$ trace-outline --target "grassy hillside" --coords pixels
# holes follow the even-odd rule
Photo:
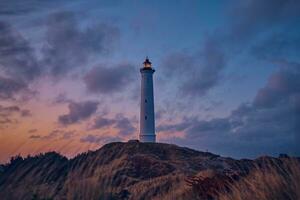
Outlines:
[[[216,199],[225,200],[234,199],[249,200],[258,199],[262,200],[277,199],[300,199],[300,162],[299,158],[280,157],[282,158],[263,157],[253,160],[236,160],[173,145],[157,143],[141,143],[135,142],[123,143],[109,143],[98,150],[81,154],[70,160],[54,152],[26,158],[16,157],[9,164],[5,165],[2,174],[0,172],[0,196],[4,199],[132,199],[155,199],[159,200],[178,199]]]

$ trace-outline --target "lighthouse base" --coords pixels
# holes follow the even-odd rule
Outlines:
[[[156,141],[156,135],[150,134],[152,135],[139,135],[139,141],[142,142],[146,142],[155,143]]]

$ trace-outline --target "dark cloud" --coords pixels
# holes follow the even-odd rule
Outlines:
[[[165,82],[171,85],[175,83],[181,85],[177,89],[187,97],[194,97],[206,95],[208,91],[214,88],[222,80],[224,69],[230,61],[229,58],[239,59],[243,52],[252,53],[256,58],[271,59],[286,58],[289,56],[299,57],[299,31],[300,5],[299,1],[293,0],[268,0],[264,1],[250,0],[235,3],[234,6],[230,6],[225,15],[226,26],[217,28],[206,36],[202,46],[195,52],[190,53],[188,51],[167,55],[163,61],[162,66],[166,73]]]
[[[283,59],[287,57],[292,56],[299,57],[300,53],[299,54],[300,46],[300,37],[297,30],[289,29],[289,31],[288,32],[284,31],[284,33],[275,33],[262,41],[256,42],[250,50],[250,53],[256,57],[256,58],[266,60],[276,60]]]
[[[76,131],[66,131],[62,134],[61,139],[69,139],[75,136],[76,135]]]
[[[275,155],[283,152],[299,156],[300,131],[300,99],[299,64],[285,61],[291,57],[293,61],[299,57],[299,35],[299,14],[300,3],[294,0],[256,1],[250,1],[238,2],[231,10],[233,18],[229,18],[227,26],[209,35],[201,52],[207,59],[207,63],[194,53],[183,57],[183,62],[176,61],[174,72],[178,78],[184,76],[185,67],[191,77],[189,89],[194,96],[205,93],[198,91],[209,91],[211,85],[217,85],[222,76],[223,68],[228,65],[228,57],[237,57],[248,50],[255,58],[266,59],[273,65],[280,65],[279,70],[273,73],[269,78],[266,85],[258,91],[253,101],[248,104],[242,104],[227,117],[223,118],[215,118],[206,121],[195,118],[185,118],[181,122],[159,126],[158,131],[162,133],[167,132],[184,131],[186,139],[176,138],[169,139],[168,142],[174,142],[196,148],[207,149],[217,152],[240,157],[254,157],[258,155],[267,154]],[[199,69],[195,63],[206,66],[210,73],[196,73]],[[196,82],[197,78],[205,82]],[[205,49],[205,45],[213,49]],[[185,83],[183,78],[180,83]],[[215,55],[218,59],[214,60]]]
[[[162,124],[156,127],[156,131],[159,132],[171,132],[180,131],[184,131],[191,126],[192,126],[193,123],[197,123],[197,120],[185,119],[180,123],[170,124]]]
[[[41,139],[69,139],[76,135],[76,131],[69,131],[57,129],[52,131],[46,135],[41,137]]]
[[[64,1],[58,0],[45,1],[35,0],[27,0],[26,2],[17,0],[1,0],[0,3],[0,15],[15,16],[27,14],[33,12],[40,11],[46,9],[52,8],[60,6],[63,2]]]
[[[280,70],[272,74],[267,83],[265,87],[259,90],[254,100],[254,105],[260,107],[270,107],[279,104],[283,103],[288,104],[292,99],[297,97],[300,93],[300,63],[290,63],[285,61],[281,61],[280,65],[284,65],[280,69]]]
[[[185,94],[203,96],[211,89],[218,84],[221,79],[221,75],[226,65],[225,55],[218,45],[216,42],[210,39],[207,39],[205,43],[203,48],[201,57],[202,59],[198,62],[196,66],[197,68],[191,71],[189,75],[191,78],[186,82],[182,86],[182,90]]]
[[[91,128],[94,129],[109,128],[109,127],[118,129],[118,136],[127,136],[135,133],[136,129],[133,125],[131,120],[123,115],[122,114],[118,114],[113,118],[108,118],[101,116],[96,117],[93,124]]]
[[[121,139],[117,137],[105,136],[92,135],[88,135],[83,137],[79,140],[82,142],[93,143],[100,144],[104,144],[108,143],[113,142],[121,141]]]
[[[230,10],[232,25],[230,27],[230,40],[233,41],[239,42],[251,39],[254,36],[262,32],[268,31],[272,28],[280,26],[291,23],[294,19],[297,23],[297,18],[299,19],[300,14],[299,13],[300,5],[299,1],[295,0],[267,0],[263,1],[253,0],[249,0],[247,1],[241,1],[236,4]]]
[[[162,64],[163,69],[167,75],[165,82],[172,84],[175,82],[179,85],[178,91],[190,97],[200,97],[207,94],[208,91],[213,88],[218,84],[222,77],[222,73],[227,63],[224,52],[216,41],[212,38],[207,38],[202,49],[199,52],[193,53],[184,52],[174,53],[166,56]],[[173,77],[173,81],[169,80]]]
[[[39,139],[43,136],[37,135],[32,135],[28,137],[31,139]]]
[[[71,6],[77,5],[78,7],[82,7],[87,6],[86,1],[78,0],[69,1],[61,0],[26,0],[26,2],[18,0],[1,0],[0,3],[0,15],[5,16],[11,17],[12,16],[18,16],[23,17],[23,15],[29,15],[33,13],[40,13],[59,10],[62,9],[68,9],[70,5]],[[88,2],[93,6],[90,7],[94,8],[103,7],[107,7],[119,5],[121,1],[119,0],[112,0],[106,1],[108,0],[96,1],[93,0]]]
[[[130,119],[127,118],[120,114],[116,116],[116,122],[114,127],[118,129],[119,129],[118,135],[123,136],[127,136],[134,133],[136,130],[136,129],[132,124],[130,120]]]
[[[16,114],[20,116],[21,117],[26,117],[31,116],[31,112],[30,111],[26,109],[22,109],[18,106],[4,106],[0,105],[0,123],[3,124],[16,123],[19,121],[15,119]]]
[[[15,123],[17,123],[17,120],[15,119],[13,119],[13,115],[20,112],[21,109],[17,106],[7,106],[7,107],[0,105],[0,126],[1,124],[3,125]],[[1,125],[0,127],[1,129]]]
[[[2,114],[9,115],[13,113],[14,112],[20,112],[21,109],[17,106],[7,106],[9,107],[1,106],[0,104],[0,113]]]
[[[102,55],[107,55],[113,49],[119,38],[119,30],[114,26],[106,24],[97,24],[84,29],[80,28],[78,22],[74,13],[70,12],[59,12],[50,16],[47,24],[46,37],[46,44],[43,49],[44,63],[46,65],[50,68],[50,73],[56,75],[61,75],[78,67],[85,67],[90,58],[97,53],[97,56]]]
[[[59,139],[60,140],[69,139],[75,136],[76,136],[76,131],[69,131],[58,129],[57,129],[50,132],[46,135],[42,136],[43,135],[33,135],[29,136],[30,139],[34,139],[47,140]],[[32,133],[34,133],[38,131],[35,129],[33,129],[27,132]]]
[[[287,51],[296,55],[299,49],[297,44],[299,41],[297,23],[299,28],[299,19],[300,15],[298,11],[300,8],[300,2],[293,0],[276,0],[258,1],[250,0],[248,1],[242,1],[238,3],[233,7],[229,9],[228,25],[208,35],[204,41],[203,47],[197,53],[177,53],[166,56],[162,64],[168,75],[166,82],[170,82],[170,76],[175,76],[175,82],[180,84],[179,90],[188,96],[201,96],[206,95],[208,91],[218,85],[222,78],[224,69],[229,61],[226,57],[237,56],[237,54],[250,48],[252,52],[256,57],[265,58],[272,56],[273,58],[278,55],[285,56]],[[279,27],[283,31],[277,37],[275,33],[275,27]],[[290,25],[290,32],[286,32],[285,25]],[[253,42],[253,39],[259,40],[260,43]],[[297,34],[290,34],[294,32]]]
[[[88,90],[89,91],[94,93],[109,94],[120,91],[126,88],[130,84],[133,79],[134,72],[134,68],[132,65],[128,64],[121,64],[111,67],[109,67],[101,65],[92,69],[85,75],[84,80],[85,83]]]
[[[66,93],[61,93],[57,95],[52,102],[54,104],[69,103],[73,101],[67,97]]]
[[[31,82],[41,74],[41,69],[35,56],[32,48],[26,40],[14,29],[8,24],[4,22],[0,21],[0,98],[5,99],[13,99],[16,94],[22,92],[28,92],[28,84]]]
[[[215,33],[210,35],[217,41],[219,46],[222,46],[223,52],[232,57],[237,57],[245,52],[254,55],[256,58],[271,61],[278,59],[290,59],[291,57],[299,57],[299,32],[300,20],[299,22],[300,14],[298,11],[300,8],[300,2],[296,0],[268,0],[264,1],[252,0],[238,2],[228,9],[227,24],[226,26],[215,31]]]
[[[5,118],[1,117],[0,120],[0,124],[10,124],[14,122],[10,119],[8,118]],[[0,125],[0,130],[2,128]]]
[[[61,76],[77,68],[86,66],[92,57],[97,54],[97,56],[106,55],[110,53],[116,44],[119,38],[119,31],[117,27],[105,23],[91,25],[86,28],[80,28],[79,23],[74,13],[70,12],[61,12],[50,15],[49,19],[46,24],[45,44],[39,54],[41,59],[38,59],[32,46],[18,31],[6,22],[0,21],[0,98],[11,99],[17,94],[23,91],[28,92],[28,85],[38,78],[46,74],[57,77]],[[14,1],[12,4],[16,4]]]
[[[83,102],[70,102],[68,106],[69,110],[69,112],[68,114],[59,116],[58,119],[59,123],[64,124],[62,125],[67,125],[76,123],[89,118],[90,117],[97,111],[97,108],[99,103],[95,101],[85,101]]]
[[[30,110],[24,109],[26,110],[22,110],[20,114],[21,114],[22,117],[28,117],[32,116],[32,114]]]
[[[41,74],[41,69],[36,58],[33,50],[28,41],[23,38],[20,33],[19,33],[8,24],[0,21],[0,69],[7,75],[16,80],[27,82],[37,77]]]
[[[19,93],[18,92],[26,90],[27,86],[24,82],[16,80],[13,79],[0,76],[0,99],[13,99],[15,94]]]
[[[206,121],[200,120],[193,118],[185,118],[182,122],[158,127],[158,131],[163,132],[185,131],[186,135],[186,139],[175,139],[175,142],[186,145],[187,144],[196,148],[204,148],[230,155],[241,157],[249,156],[253,157],[264,154],[277,155],[282,152],[294,155],[300,155],[300,150],[299,146],[300,138],[299,134],[300,126],[298,125],[300,122],[300,82],[298,81],[300,77],[300,68],[298,63],[282,62],[280,69],[271,75],[265,87],[259,90],[253,102],[249,104],[242,104],[236,109],[231,112],[230,116],[223,118],[216,118]]]
[[[37,139],[46,140],[50,140],[55,139],[63,133],[63,131],[59,130],[54,130],[52,131],[46,135],[42,136],[44,135],[32,135],[28,138],[33,139]]]
[[[208,137],[213,135],[217,133],[220,134],[230,131],[231,125],[227,119],[218,118],[207,121],[198,121],[197,123],[193,123],[193,126],[192,126],[187,129],[187,132],[191,138],[195,138]]]
[[[31,129],[27,131],[29,132],[27,133],[32,133],[30,134],[35,133],[39,130],[35,129]]]
[[[195,69],[197,60],[197,57],[194,55],[187,52],[173,52],[175,53],[167,54],[164,58],[162,64],[162,70],[170,76],[172,77],[174,76],[178,76],[178,74],[184,74],[191,70]]]
[[[105,118],[101,116],[99,116],[95,118],[94,123],[92,127],[94,129],[99,129],[108,127],[116,123],[116,120],[114,119]]]

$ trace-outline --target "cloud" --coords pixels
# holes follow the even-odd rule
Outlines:
[[[0,124],[7,124],[16,123],[19,121],[13,118],[16,117],[16,114],[20,116],[21,117],[26,117],[31,116],[31,112],[30,111],[26,109],[22,109],[18,106],[4,106],[0,105]]]
[[[259,59],[266,60],[272,60],[270,61],[283,59],[292,55],[293,56],[299,56],[300,42],[300,37],[298,33],[297,28],[293,27],[295,28],[289,29],[289,32],[284,31],[279,33],[275,33],[269,36],[265,39],[256,43],[256,44],[251,47],[250,52],[254,56]]]
[[[28,137],[31,139],[39,139],[43,136],[37,135],[32,135]]]
[[[22,117],[28,117],[32,116],[32,114],[30,110],[26,109],[24,110],[22,110],[20,114],[21,114]]]
[[[211,39],[207,39],[204,45],[201,56],[202,60],[195,66],[199,68],[199,70],[196,69],[190,72],[190,76],[192,74],[191,78],[182,85],[182,90],[185,94],[203,96],[211,89],[217,85],[221,79],[221,75],[226,65],[225,55],[218,45],[215,41]]]
[[[196,67],[197,57],[194,55],[187,52],[172,52],[174,53],[167,54],[163,59],[162,65],[164,72],[169,74],[171,77],[176,76],[179,74],[184,74],[188,72],[192,69]]]
[[[136,129],[129,118],[126,117],[122,114],[118,114],[113,118],[108,118],[101,116],[96,117],[92,126],[90,127],[93,129],[112,128],[114,128],[118,130],[118,136],[121,137],[127,136],[135,133]]]
[[[99,116],[95,118],[94,123],[92,127],[94,129],[99,129],[109,127],[117,122],[116,121],[115,119],[111,119],[105,118],[101,116]]]
[[[0,99],[13,99],[15,94],[20,93],[18,92],[26,91],[27,89],[27,85],[23,82],[19,80],[15,80],[10,78],[0,76]]]
[[[205,95],[212,89],[217,86],[220,81],[223,77],[224,68],[228,65],[229,57],[235,57],[243,51],[247,51],[250,48],[252,54],[259,58],[266,58],[271,56],[273,58],[286,56],[287,51],[297,56],[298,48],[296,44],[300,41],[298,36],[297,21],[295,21],[300,15],[298,11],[300,8],[300,4],[298,1],[290,0],[285,1],[281,0],[276,0],[258,1],[251,0],[239,2],[229,9],[226,16],[228,23],[227,27],[222,27],[207,35],[200,49],[191,53],[186,51],[167,55],[163,61],[162,66],[168,76],[165,82],[172,84],[175,82],[181,86],[177,89],[187,97],[200,97]],[[290,33],[285,30],[289,24]],[[174,82],[169,80],[174,76]],[[280,33],[276,34],[279,29]]]
[[[51,132],[47,134],[49,135],[42,136],[39,138],[44,139],[69,139],[76,135],[76,131],[69,131],[57,129],[52,131]]]
[[[214,118],[207,121],[194,118],[185,118],[180,122],[167,125],[162,125],[158,128],[159,134],[164,134],[164,132],[172,132],[181,131],[185,132],[185,139],[178,138],[168,139],[177,143],[203,149],[204,148],[230,155],[240,157],[254,157],[264,154],[278,155],[280,153],[288,153],[294,155],[300,155],[299,141],[300,142],[299,126],[300,118],[300,82],[298,81],[300,77],[300,67],[299,63],[282,62],[280,68],[270,76],[266,85],[258,91],[252,103],[245,104],[241,104],[237,109],[233,110],[229,116],[224,118]]]
[[[287,59],[290,55],[298,57],[300,40],[298,32],[299,32],[299,21],[300,13],[298,12],[300,8],[300,2],[293,0],[267,0],[265,1],[250,0],[246,1],[242,1],[236,4],[230,9],[229,14],[230,25],[221,38],[227,46],[239,46],[236,53],[250,49],[250,53],[259,59],[265,59],[269,60],[280,59]]]
[[[3,0],[5,1],[0,1],[0,15],[6,16],[4,15],[11,16],[15,16],[27,14],[33,12],[39,11],[53,7],[57,7],[62,4],[63,1],[57,0],[46,1],[32,0],[27,0],[25,4],[24,2],[17,0],[11,0],[7,1]]]
[[[156,127],[156,131],[159,132],[166,132],[185,131],[185,130],[193,125],[193,123],[197,123],[197,121],[189,119],[185,119],[185,120],[179,123],[163,124],[160,125]]]
[[[33,81],[42,76],[47,75],[54,77],[60,77],[80,67],[82,68],[88,65],[88,63],[96,54],[106,56],[113,50],[119,39],[119,29],[112,25],[103,23],[90,25],[85,28],[81,27],[73,12],[57,12],[49,16],[46,24],[45,39],[45,43],[40,51],[36,51],[40,54],[39,59],[34,51],[39,49],[34,49],[28,41],[12,26],[8,23],[0,21],[0,98],[5,99],[11,99],[17,94],[24,91],[24,93],[29,92],[28,87]],[[24,6],[13,1],[11,5],[16,4],[16,12],[19,6]],[[34,5],[40,4],[33,0]]]
[[[61,93],[57,95],[52,102],[54,104],[56,104],[69,103],[73,101],[67,97],[66,93]]]
[[[133,79],[134,72],[134,68],[133,65],[122,63],[112,67],[108,67],[103,65],[100,65],[91,69],[84,77],[84,81],[88,91],[94,93],[106,94],[110,94],[121,91],[126,88],[130,84]]]
[[[48,66],[52,75],[60,76],[78,67],[85,67],[90,58],[94,55],[106,55],[111,52],[111,51],[119,39],[119,30],[117,27],[107,24],[97,24],[84,29],[79,27],[79,24],[74,13],[70,12],[58,12],[50,16],[47,24],[46,37],[46,44],[43,49],[44,64]]]
[[[300,9],[300,5],[299,1],[291,0],[266,0],[264,1],[252,0],[238,2],[228,7],[226,14],[226,26],[216,29],[209,37],[214,39],[219,47],[223,50],[224,55],[230,55],[227,57],[238,57],[244,53],[249,53],[255,56],[255,58],[271,61],[275,59],[288,59],[290,55],[298,57],[299,29],[299,20],[300,15],[298,11]]]
[[[75,136],[76,135],[76,131],[65,131],[62,135],[61,139],[69,139]]]
[[[220,27],[207,35],[204,39],[203,46],[193,52],[186,51],[169,54],[163,60],[162,65],[163,69],[168,75],[165,82],[172,84],[179,84],[178,90],[186,97],[202,97],[219,84],[223,77],[224,70],[230,61],[230,57],[236,57],[243,51],[247,51],[254,44],[264,52],[263,48],[271,49],[271,47],[261,47],[254,43],[252,39],[260,39],[263,44],[269,34],[265,37],[259,38],[262,33],[268,32],[274,34],[270,27],[277,26],[282,26],[282,20],[286,21],[296,15],[298,15],[296,11],[293,7],[299,7],[298,3],[292,0],[288,1],[275,0],[275,2],[271,1],[256,1],[250,0],[236,3],[234,6],[227,10],[226,18],[228,23],[226,27]],[[173,81],[169,80],[173,77]],[[259,51],[254,52],[259,54]],[[290,9],[291,13],[288,12]]]
[[[0,99],[13,99],[15,95],[21,92],[25,93],[29,92],[28,85],[31,82],[41,75],[41,69],[36,58],[33,50],[28,41],[23,38],[16,30],[11,27],[8,23],[0,21]]]
[[[30,45],[28,41],[23,38],[20,33],[19,33],[14,29],[7,23],[0,21],[0,69],[8,76],[15,80],[19,80],[25,82],[31,81],[37,77],[41,74],[41,69],[35,56],[33,49]]]
[[[196,53],[187,53],[182,62],[177,62],[174,69],[175,77],[184,77],[185,69],[192,76],[187,83],[191,84],[190,90],[192,95],[200,94],[201,96],[217,85],[222,77],[225,67],[229,65],[228,57],[236,57],[249,50],[251,54],[260,59],[267,59],[271,65],[280,65],[279,70],[274,72],[268,79],[266,85],[258,91],[252,102],[240,104],[228,117],[205,120],[200,120],[194,117],[184,118],[179,123],[161,124],[158,128],[159,134],[167,135],[171,132],[185,132],[185,138],[173,137],[168,139],[167,142],[172,142],[200,149],[207,149],[229,155],[240,157],[254,157],[264,154],[278,155],[283,152],[299,156],[300,131],[300,100],[299,63],[286,61],[297,59],[299,50],[298,24],[300,3],[296,1],[266,0],[268,1],[246,1],[240,2],[233,7],[226,27],[220,29],[213,33],[208,35],[200,54]],[[206,66],[210,73],[199,73],[202,65]],[[179,84],[184,85],[185,79],[181,79]],[[209,66],[220,66],[210,70]],[[205,55],[206,61],[198,55]],[[214,64],[214,56],[218,58]],[[198,68],[195,63],[199,63]]]
[[[14,112],[20,112],[20,108],[17,106],[11,106],[5,107],[0,105],[0,111],[2,115],[5,114],[5,115],[9,115]]]
[[[0,124],[10,124],[16,122],[8,118],[2,118],[4,117],[0,118]],[[2,129],[1,125],[0,128],[1,129]]]
[[[213,119],[208,121],[198,121],[198,122],[193,124],[193,126],[189,127],[187,130],[188,136],[192,138],[197,138],[208,137],[213,135],[217,133],[222,135],[222,133],[227,132],[231,129],[231,124],[230,124],[228,119],[218,118]]]
[[[39,130],[35,129],[31,129],[27,131],[29,132],[27,133],[35,133]]]
[[[76,123],[81,121],[87,119],[93,115],[96,111],[99,103],[95,101],[86,101],[82,102],[70,102],[68,106],[69,110],[69,112],[68,114],[59,116],[58,119],[59,123],[64,125],[68,125]]]
[[[102,136],[94,135],[88,134],[90,135],[85,136],[80,139],[81,142],[93,143],[100,144],[104,144],[108,143],[113,142],[121,141],[121,139],[117,137],[106,136]]]
[[[191,53],[187,52],[180,52],[172,53],[166,56],[162,62],[162,66],[164,71],[167,75],[165,82],[172,84],[175,82],[179,84],[178,91],[179,92],[188,97],[200,97],[205,95],[212,89],[217,86],[222,77],[223,70],[227,64],[227,60],[225,59],[225,55],[223,51],[217,42],[212,38],[207,37],[205,41],[204,45],[202,49],[196,52]]]
[[[119,129],[118,135],[123,136],[127,136],[134,133],[136,130],[136,128],[134,127],[129,119],[120,114],[116,116],[116,119],[115,128]]]
[[[265,87],[261,88],[258,92],[254,100],[254,104],[259,107],[270,107],[282,103],[289,103],[292,99],[297,97],[300,93],[300,63],[293,63],[282,61],[279,65],[283,65],[280,70],[272,74],[267,83]]]
[[[268,31],[272,28],[290,23],[292,21],[297,19],[300,15],[299,13],[300,5],[299,1],[293,0],[267,0],[263,1],[253,0],[239,2],[229,10],[230,19],[233,23],[230,27],[230,40],[238,42],[244,41],[253,37],[262,32]]]
[[[30,139],[34,139],[49,140],[57,139],[62,140],[69,139],[75,136],[76,136],[76,131],[72,130],[71,131],[65,130],[57,129],[50,132],[46,135],[42,136],[43,135],[33,135],[29,136]],[[30,133],[35,133],[38,131],[35,129],[33,129],[28,131]]]

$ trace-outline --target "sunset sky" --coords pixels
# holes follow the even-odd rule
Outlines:
[[[200,0],[127,0],[74,0],[70,1],[56,0],[0,0],[0,163],[7,162],[11,156],[18,154],[25,156],[53,150],[69,157],[88,150],[94,150],[109,142],[136,139],[139,131],[140,69],[146,56],[149,56],[155,70],[154,83],[157,138],[159,142],[172,143],[225,156],[251,158],[267,154],[276,156],[280,153],[300,156],[300,1],[296,0]]]

